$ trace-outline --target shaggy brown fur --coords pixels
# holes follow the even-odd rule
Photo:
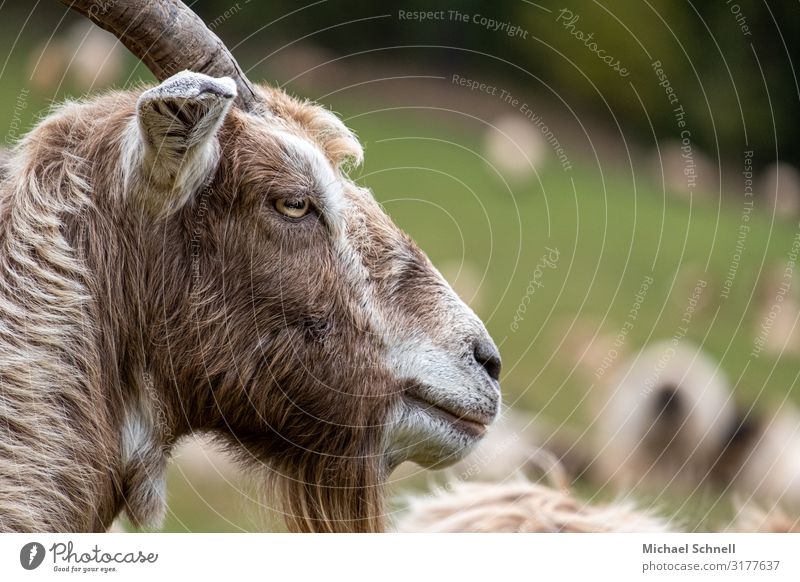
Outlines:
[[[164,467],[171,449],[183,435],[206,431],[229,444],[250,467],[264,467],[283,502],[289,528],[301,531],[379,531],[383,529],[383,479],[393,464],[387,462],[387,427],[404,400],[406,384],[386,366],[387,339],[422,333],[435,343],[459,335],[453,359],[472,358],[474,337],[488,338],[471,319],[466,327],[452,292],[411,240],[394,226],[370,195],[349,181],[340,169],[349,161],[360,162],[361,148],[347,129],[326,110],[263,87],[268,114],[257,117],[233,108],[223,118],[211,150],[195,134],[206,129],[193,106],[144,103],[142,116],[165,117],[168,127],[149,120],[138,134],[136,106],[141,91],[116,93],[64,106],[34,129],[13,152],[0,195],[0,531],[105,531],[123,508],[136,525],[156,525],[164,511]],[[335,225],[320,193],[331,185],[317,182],[328,173],[340,184],[350,210]],[[319,211],[300,221],[288,220],[274,211],[275,200],[307,198]],[[332,169],[322,175],[297,151],[317,148]],[[341,228],[353,254],[337,248],[331,232]],[[482,365],[500,366],[494,355]],[[373,315],[379,303],[384,317]]]

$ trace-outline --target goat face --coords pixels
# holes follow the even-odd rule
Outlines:
[[[187,321],[202,349],[187,350],[184,361],[206,377],[219,416],[206,419],[204,428],[222,428],[262,458],[283,459],[282,466],[302,464],[312,455],[377,464],[384,475],[400,462],[409,459],[434,468],[459,460],[480,437],[499,411],[499,354],[481,322],[457,296],[414,243],[392,223],[368,191],[352,183],[341,170],[344,161],[361,158],[361,147],[341,122],[324,109],[292,99],[280,91],[262,88],[265,110],[256,115],[229,108],[236,87],[227,80],[183,72],[142,94],[137,105],[139,133],[143,137],[142,178],[147,206],[174,222],[183,239],[174,243],[191,250],[192,282]]]

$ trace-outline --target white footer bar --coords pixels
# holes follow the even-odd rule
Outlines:
[[[624,580],[740,580],[800,581],[800,534],[527,534],[443,535],[421,534],[343,535],[239,534],[96,534],[68,535],[0,534],[0,580],[75,580],[87,578],[118,581],[175,579],[260,580],[368,581],[402,580],[408,582],[423,580],[491,581],[605,579]]]

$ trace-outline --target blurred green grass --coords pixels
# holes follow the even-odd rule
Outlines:
[[[741,196],[681,198],[667,195],[641,171],[634,175],[621,160],[618,166],[600,166],[576,158],[573,171],[565,172],[556,163],[544,164],[526,179],[509,185],[483,158],[482,127],[443,111],[380,110],[380,103],[354,103],[341,95],[327,103],[341,114],[365,144],[366,164],[352,174],[359,183],[370,187],[397,224],[410,233],[437,266],[463,260],[483,276],[477,310],[503,351],[503,389],[508,405],[581,430],[591,422],[592,412],[585,402],[593,383],[574,371],[575,355],[570,344],[562,344],[572,323],[597,322],[606,333],[616,333],[631,307],[644,275],[655,279],[625,346],[630,352],[650,341],[674,336],[691,292],[680,272],[687,264],[711,284],[706,293],[711,305],[694,315],[687,336],[717,358],[736,385],[737,400],[768,409],[795,388],[799,362],[787,355],[778,360],[765,353],[756,359],[749,358],[759,315],[757,285],[766,265],[785,260],[797,226],[790,221],[774,220],[767,212],[757,209],[749,223],[750,229],[730,297],[719,299],[720,287],[727,274],[741,223]],[[275,520],[256,502],[255,488],[243,483],[194,483],[175,471],[170,474],[168,531],[235,531],[260,529]],[[684,498],[659,498],[668,510],[679,509],[686,523],[701,527],[728,511],[703,494],[684,505]],[[560,250],[558,268],[546,271],[517,331],[510,326],[545,246]],[[4,71],[0,94],[0,128],[10,128],[16,99],[27,85],[24,73],[10,66]],[[27,128],[48,107],[48,100],[34,91],[27,95],[25,110],[15,112]],[[581,489],[584,494],[608,497],[610,493]]]

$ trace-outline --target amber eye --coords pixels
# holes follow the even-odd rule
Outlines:
[[[275,202],[275,208],[284,215],[291,218],[300,218],[306,215],[310,209],[310,204],[308,199],[280,199]]]

